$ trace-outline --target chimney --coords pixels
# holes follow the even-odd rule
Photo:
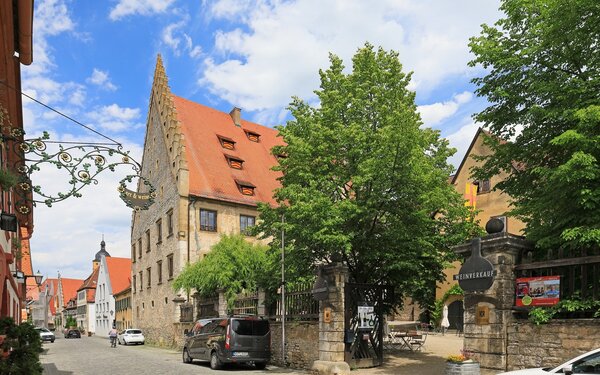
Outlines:
[[[241,109],[237,107],[234,107],[229,113],[233,121],[236,126],[241,127]]]

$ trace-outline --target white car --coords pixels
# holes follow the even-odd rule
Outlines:
[[[52,344],[55,340],[55,336],[54,333],[45,328],[39,327],[34,329],[39,332],[41,340],[45,342],[46,341],[50,341]]]
[[[136,344],[144,344],[145,340],[143,333],[140,329],[126,329],[118,334],[117,340],[119,344],[127,345],[135,343]]]
[[[505,372],[497,375],[533,375],[562,374],[566,375],[575,374],[600,374],[600,347],[574,358],[554,368],[543,368],[527,369]]]

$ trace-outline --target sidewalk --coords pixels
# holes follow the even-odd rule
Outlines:
[[[463,346],[463,337],[452,333],[448,333],[445,335],[429,335],[423,348],[422,351],[414,352],[407,350],[384,351],[384,365],[375,368],[354,370],[351,374],[362,375],[404,374],[411,375],[443,375],[446,363],[446,356],[453,354],[459,354]],[[498,373],[495,371],[487,371],[482,369],[481,375],[492,375]]]

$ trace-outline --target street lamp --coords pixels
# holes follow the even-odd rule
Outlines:
[[[38,271],[36,274],[32,275],[26,275],[21,271],[16,271],[13,273],[13,277],[14,277],[19,281],[25,282],[27,278],[31,278],[31,277],[35,278],[36,283],[39,287],[41,285],[43,277],[43,276],[38,269]]]

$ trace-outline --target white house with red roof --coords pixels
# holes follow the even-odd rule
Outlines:
[[[108,333],[112,327],[116,324],[116,311],[114,294],[121,291],[127,287],[130,283],[131,261],[129,258],[121,258],[102,255],[100,259],[95,295],[95,335],[108,337]]]
[[[183,336],[180,321],[180,307],[182,302],[193,302],[191,296],[173,290],[172,281],[188,263],[193,263],[208,253],[213,245],[219,242],[223,234],[246,233],[246,228],[255,225],[258,216],[257,203],[264,202],[275,204],[273,193],[279,186],[280,172],[271,170],[279,161],[271,151],[274,146],[284,144],[276,130],[242,119],[240,108],[233,108],[229,114],[172,94],[160,55],[158,57],[150,97],[141,174],[156,188],[156,202],[146,210],[134,211],[132,218],[131,256],[132,264],[132,319],[135,326],[144,330],[147,341],[156,345],[175,346]],[[141,184],[137,187],[140,193],[148,193],[148,187]],[[246,236],[248,241],[257,241],[255,237]]]

